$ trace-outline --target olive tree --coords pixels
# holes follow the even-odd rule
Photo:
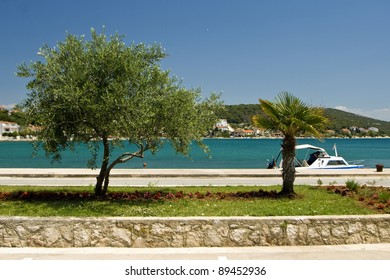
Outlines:
[[[138,44],[125,45],[122,36],[116,34],[108,38],[104,33],[98,34],[92,28],[90,41],[84,37],[67,34],[65,41],[52,48],[45,46],[39,50],[40,60],[26,64],[18,66],[18,76],[30,79],[27,84],[28,94],[21,106],[29,122],[40,127],[37,148],[43,147],[47,156],[51,156],[55,160],[61,159],[61,152],[66,149],[73,149],[78,143],[87,143],[92,155],[88,162],[89,168],[97,168],[98,147],[103,146],[103,155],[95,189],[96,195],[105,195],[109,182],[110,171],[116,165],[127,161],[135,157],[143,157],[146,150],[156,152],[163,144],[163,138],[168,139],[176,151],[185,155],[189,154],[190,144],[195,140],[207,153],[207,148],[201,140],[216,121],[215,110],[222,105],[217,94],[211,94],[209,98],[202,98],[199,89],[187,89],[167,70],[162,70],[160,61],[167,56],[163,48],[157,44],[150,45]],[[124,140],[137,145],[135,150],[126,152],[111,160],[113,147],[123,146]]]

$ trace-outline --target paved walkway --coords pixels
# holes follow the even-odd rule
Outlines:
[[[390,260],[390,244],[367,244],[320,246],[287,246],[265,247],[225,247],[207,248],[203,247],[199,248],[0,248],[0,260],[19,260],[23,259],[36,260],[81,260],[85,259],[92,260],[226,260],[333,260]]]
[[[115,169],[111,171],[110,182],[110,186],[218,186],[229,185],[233,186],[242,185],[276,185],[282,183],[281,174],[281,170],[252,169],[146,169]],[[67,186],[94,185],[99,170],[81,169],[35,169],[31,168],[21,169],[3,169],[0,169],[0,185],[36,185]],[[316,185],[320,182],[323,184],[345,184],[346,181],[352,179],[362,184],[377,186],[390,186],[390,169],[385,168],[382,172],[378,172],[374,169],[334,170],[302,170],[297,172],[296,184],[305,184]]]

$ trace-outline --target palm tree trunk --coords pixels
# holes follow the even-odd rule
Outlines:
[[[283,196],[292,196],[296,193],[294,192],[295,170],[294,162],[295,156],[295,150],[296,140],[294,135],[285,135],[282,146],[282,151],[283,159],[282,168],[283,186],[281,191],[279,194]]]

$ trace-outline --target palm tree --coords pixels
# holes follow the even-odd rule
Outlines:
[[[253,117],[253,122],[258,126],[266,129],[277,130],[283,133],[284,137],[282,144],[282,154],[283,158],[282,169],[283,186],[280,195],[285,196],[294,196],[295,167],[294,164],[295,155],[296,137],[303,133],[312,135],[317,138],[321,139],[321,131],[325,126],[328,120],[324,117],[322,108],[314,107],[307,105],[298,98],[287,92],[282,92],[276,97],[274,102],[261,99],[259,100],[262,113]]]

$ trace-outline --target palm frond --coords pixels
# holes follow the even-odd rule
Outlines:
[[[281,131],[284,134],[294,135],[296,136],[301,133],[307,133],[319,138],[322,136],[320,132],[325,126],[327,120],[324,116],[324,111],[320,108],[312,107],[290,93],[288,92],[282,92],[276,97],[274,102],[262,99],[259,100],[263,114],[255,116],[253,120],[255,124],[263,128]]]

